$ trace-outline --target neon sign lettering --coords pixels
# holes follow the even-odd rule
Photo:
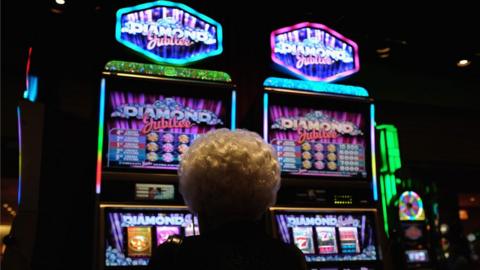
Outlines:
[[[194,219],[191,214],[178,214],[174,213],[169,215],[165,214],[150,215],[138,214],[121,214],[121,227],[140,226],[187,226],[188,224],[197,223],[196,218]]]
[[[218,55],[223,51],[222,44],[222,26],[212,19],[196,11],[185,5],[167,1],[159,1],[121,9],[117,11],[116,37],[117,41],[150,59],[156,62],[181,65],[200,60],[210,56]]]
[[[276,30],[271,33],[271,57],[274,62],[287,69],[294,74],[304,79],[318,81],[332,81],[353,74],[359,70],[358,48],[355,42],[348,39],[331,29],[321,24],[307,23],[307,22]]]
[[[288,227],[307,226],[334,226],[338,227],[349,226],[360,227],[360,220],[352,217],[351,215],[345,216],[341,215],[337,216],[333,215],[318,215],[312,216],[298,215],[287,215],[286,218]]]
[[[297,143],[302,143],[305,141],[323,139],[333,139],[338,137],[341,135],[347,135],[354,136],[363,135],[363,133],[358,126],[351,122],[347,121],[339,121],[326,115],[321,111],[313,111],[302,117],[280,117],[275,120],[271,127],[272,129],[285,130],[295,130],[298,134]]]
[[[142,119],[146,125],[151,120],[157,120],[166,121],[172,123],[179,123],[182,121],[186,121],[200,124],[215,125],[219,125],[223,124],[222,120],[213,112],[209,110],[197,110],[184,106],[171,98],[164,98],[166,99],[154,101],[154,104],[123,104],[114,108],[114,110],[111,114],[111,117],[118,117],[128,119],[133,118]]]

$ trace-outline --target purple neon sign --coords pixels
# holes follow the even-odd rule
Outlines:
[[[223,50],[222,45],[222,29],[221,25],[212,19],[196,11],[185,5],[167,1],[158,1],[125,8],[123,8],[117,11],[116,36],[117,41],[135,51],[155,62],[172,64],[177,65],[183,65],[203,59],[212,56],[220,54]]]
[[[304,79],[318,81],[333,81],[352,74],[358,71],[360,67],[358,53],[358,47],[356,43],[324,25],[315,23],[304,22],[288,27],[282,28],[272,32],[270,37],[271,43],[271,57],[274,62],[290,71],[294,74]]]

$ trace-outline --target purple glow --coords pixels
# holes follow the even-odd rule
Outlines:
[[[152,231],[156,232],[154,235],[156,239],[152,239],[152,243],[162,244],[167,236],[172,234],[176,234],[184,236],[193,235],[190,231],[194,228],[198,228],[198,219],[186,210],[182,210],[173,208],[161,210],[117,209],[110,210],[106,213],[105,228],[106,235],[103,241],[105,241],[105,266],[120,266],[143,265],[147,265],[150,257],[137,258],[128,256],[127,237],[127,228],[144,227],[150,227]]]
[[[280,118],[303,118],[309,113],[316,111],[320,111],[324,115],[333,120],[333,121],[354,123],[352,124],[356,126],[361,130],[365,130],[365,123],[361,113],[351,113],[338,111],[316,110],[309,108],[291,107],[272,105],[269,109],[269,120],[271,125]],[[274,129],[270,125],[269,137],[269,141],[276,139],[280,139],[297,140],[299,136],[297,130],[289,129],[288,130]],[[330,143],[331,142],[341,143],[360,144],[365,145],[365,140],[363,136],[341,136],[341,135],[334,139],[320,139],[320,142]]]
[[[366,177],[366,141],[365,137],[366,127],[364,116],[360,113],[335,111],[309,108],[270,105],[268,111],[268,130],[263,134],[267,134],[268,141],[277,151],[282,171],[291,174],[317,176],[352,177],[357,176]]]
[[[107,124],[107,131],[113,128],[130,129],[140,129],[144,126],[143,121],[144,120],[133,117],[125,119],[119,117],[115,118],[111,117],[116,108],[126,104],[147,105],[170,98],[174,100],[177,104],[181,104],[185,108],[189,108],[195,111],[205,110],[213,113],[219,117],[220,119],[224,121],[226,112],[221,100],[198,99],[183,97],[167,96],[159,94],[156,95],[152,94],[141,94],[127,93],[112,91],[110,94],[110,98],[107,110],[107,115],[110,119]],[[200,125],[195,125],[189,128],[172,128],[168,130],[177,133],[181,132],[193,134],[205,133],[213,128],[212,126],[199,124]]]
[[[180,233],[180,227],[174,226],[157,226],[156,229],[157,245],[161,245],[162,244],[167,240],[169,236],[174,235],[179,235]]]
[[[356,43],[322,24],[305,22],[288,27],[285,27],[272,32],[270,37],[271,45],[271,57],[274,62],[287,69],[294,74],[302,78],[309,80],[330,82],[352,74],[359,71],[360,67],[358,52],[358,47]]]
[[[20,205],[21,200],[22,182],[22,137],[21,116],[21,111],[20,106],[17,106],[17,119],[18,139],[18,147],[19,153],[18,164],[18,177],[17,198],[17,205]]]
[[[200,99],[177,96],[167,96],[160,94],[124,92],[112,91],[107,102],[106,121],[108,136],[107,158],[109,167],[125,167],[176,170],[182,155],[195,139],[199,135],[214,129],[226,126],[226,109],[222,100]]]

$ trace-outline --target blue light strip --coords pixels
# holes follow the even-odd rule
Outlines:
[[[19,157],[18,170],[19,168],[18,177],[18,181],[17,200],[17,205],[20,205],[21,200],[22,180],[22,138],[21,117],[21,111],[19,106],[17,106],[17,118],[18,138],[18,145]]]
[[[98,134],[97,151],[96,184],[96,194],[100,194],[101,190],[102,172],[102,156],[103,146],[104,126],[104,122],[105,100],[105,87],[106,89],[105,82],[106,84],[105,79],[101,79],[100,98],[99,119]]]
[[[368,92],[365,88],[356,86],[342,85],[338,84],[334,84],[323,82],[306,81],[298,80],[288,79],[273,77],[268,77],[264,82],[264,87],[281,88],[292,89],[302,91],[335,94],[353,96],[363,97],[367,97],[369,96]]]
[[[116,24],[115,37],[118,42],[131,49],[150,58],[150,59],[159,63],[166,63],[176,65],[184,65],[201,60],[208,57],[218,55],[223,52],[223,31],[221,25],[209,17],[196,11],[193,9],[183,4],[167,1],[156,1],[154,2],[146,3],[130,7],[119,9],[116,14]],[[217,29],[218,48],[214,51],[207,53],[203,53],[187,59],[178,59],[164,58],[152,53],[145,49],[121,39],[121,19],[123,15],[137,11],[152,8],[157,6],[163,6],[182,9],[210,24],[215,26]]]
[[[265,141],[268,142],[268,93],[264,93],[263,102],[263,136]]]
[[[23,98],[28,100],[34,103],[37,97],[38,89],[38,78],[37,76],[29,75],[28,78],[28,88],[24,91],[23,96]]]
[[[373,197],[374,201],[378,201],[377,177],[376,166],[376,156],[375,152],[376,148],[375,143],[375,108],[374,104],[370,104],[370,121],[371,143],[371,149],[372,177],[372,181]]]
[[[236,128],[236,98],[236,92],[234,89],[232,92],[232,100],[231,117],[231,130],[235,130]]]

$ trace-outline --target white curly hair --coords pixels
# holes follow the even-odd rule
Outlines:
[[[259,218],[267,209],[275,203],[277,192],[280,186],[280,169],[276,151],[256,133],[245,130],[239,130],[231,131],[227,129],[217,129],[204,134],[195,140],[182,158],[179,169],[179,189],[190,211],[211,219],[222,220],[254,220]]]

